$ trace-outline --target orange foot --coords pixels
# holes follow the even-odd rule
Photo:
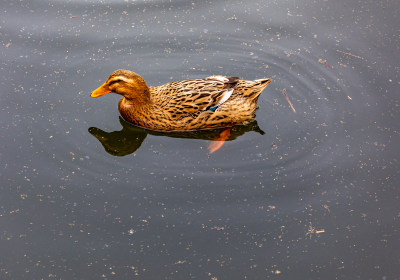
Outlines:
[[[223,130],[219,136],[214,139],[214,140],[208,147],[210,154],[214,153],[216,151],[222,147],[226,139],[228,139],[230,135],[231,128],[227,128]]]

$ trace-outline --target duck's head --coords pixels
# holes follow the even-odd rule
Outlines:
[[[120,69],[113,72],[109,77],[105,83],[91,93],[91,97],[99,97],[111,92],[122,95],[128,99],[137,99],[141,100],[149,98],[149,89],[146,83],[142,77],[132,71]]]

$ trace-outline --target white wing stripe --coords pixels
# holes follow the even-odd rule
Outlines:
[[[215,106],[216,107],[220,106],[222,104],[229,99],[229,98],[232,94],[234,90],[233,88],[225,92],[223,97],[222,98]]]
[[[214,75],[216,76],[211,76],[205,79],[214,79],[216,80],[224,83],[229,81],[229,79],[223,76],[219,75]]]

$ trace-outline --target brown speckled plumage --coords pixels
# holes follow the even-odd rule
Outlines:
[[[194,130],[227,127],[246,123],[254,119],[254,114],[257,108],[257,99],[262,90],[270,83],[270,79],[263,79],[252,81],[241,80],[236,77],[213,76],[203,79],[187,80],[168,83],[164,85],[155,87],[148,87],[144,79],[132,71],[124,70],[116,70],[101,87],[92,92],[91,97],[97,97],[112,92],[122,95],[119,105],[119,111],[122,117],[129,122],[141,127],[161,131],[171,131]]]

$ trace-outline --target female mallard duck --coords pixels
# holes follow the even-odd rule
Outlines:
[[[187,80],[168,83],[164,85],[155,87],[148,87],[143,78],[134,72],[126,70],[115,70],[104,84],[91,93],[91,97],[98,97],[111,92],[119,94],[123,96],[119,103],[119,111],[123,118],[134,125],[158,131],[177,131],[207,129],[229,127],[246,123],[254,119],[254,114],[257,108],[257,99],[262,90],[270,83],[271,79],[262,79],[253,81],[241,80],[237,77],[212,76],[204,79]]]

